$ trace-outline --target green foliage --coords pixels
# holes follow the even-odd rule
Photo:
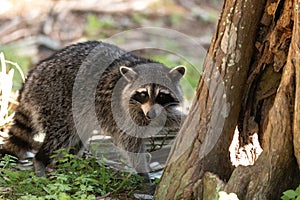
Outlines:
[[[12,168],[17,166],[16,161],[17,161],[17,157],[16,159],[15,157],[10,155],[7,155],[1,159],[0,162],[0,168],[3,169],[8,168]]]
[[[49,173],[47,177],[36,177],[32,171],[19,169],[17,164],[13,161],[11,157],[5,156],[0,162],[1,171],[0,186],[0,198],[17,199],[38,199],[36,200],[53,199],[65,200],[74,199],[86,199],[90,200],[94,199],[98,196],[109,194],[113,195],[117,193],[123,193],[131,195],[133,191],[141,188],[141,177],[121,171],[117,171],[107,167],[103,164],[103,160],[99,163],[97,159],[93,158],[82,158],[68,153],[64,150],[59,150],[54,157],[56,160],[55,170]]]
[[[85,32],[88,37],[98,36],[106,32],[111,29],[116,29],[117,27],[117,26],[113,20],[109,19],[105,19],[99,20],[97,16],[98,15],[93,14],[89,14],[87,17],[87,24],[85,28]]]
[[[281,199],[284,200],[300,200],[300,185],[295,189],[297,190],[291,190],[291,189],[284,192],[283,191],[283,196],[281,196]]]
[[[155,178],[154,181],[155,184],[159,184],[160,180],[160,178]]]

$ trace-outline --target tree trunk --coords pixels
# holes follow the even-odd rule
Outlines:
[[[209,199],[219,190],[236,193],[240,199],[278,199],[287,187],[295,187],[299,182],[299,168],[296,161],[300,162],[300,132],[299,102],[300,94],[299,89],[300,73],[299,28],[299,0],[268,0],[264,1],[244,0],[226,0],[224,5],[216,33],[213,39],[204,64],[204,71],[199,83],[193,105],[189,114],[175,140],[162,178],[157,188],[155,195],[155,199]],[[229,158],[229,148],[236,126],[238,128],[242,145],[248,143],[250,135],[257,133],[264,151],[253,166],[240,166],[234,169]],[[217,181],[211,181],[216,179],[213,174],[217,175],[224,181],[225,185]],[[211,185],[219,188],[211,191]]]
[[[299,167],[300,165],[300,133],[299,135],[300,127],[300,17],[299,4],[300,4],[299,0],[295,0],[294,4],[295,8],[294,15],[294,24],[292,40],[291,44],[291,48],[289,56],[290,65],[295,68],[295,80],[296,84],[295,99],[294,120],[293,134],[294,150],[298,165]]]

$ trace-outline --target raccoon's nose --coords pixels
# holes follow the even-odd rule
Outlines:
[[[147,112],[146,117],[149,119],[153,119],[157,117],[157,115],[155,111],[156,110],[151,110]]]

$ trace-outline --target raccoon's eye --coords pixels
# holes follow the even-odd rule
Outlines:
[[[132,98],[140,103],[145,103],[148,99],[149,97],[147,92],[138,92],[134,94]]]
[[[170,94],[160,93],[159,93],[156,98],[157,103],[163,106],[165,106],[171,104],[178,104],[179,102],[173,98]]]

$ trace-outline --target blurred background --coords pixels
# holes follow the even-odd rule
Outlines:
[[[124,0],[12,0],[0,0],[0,51],[4,53],[6,60],[17,63],[22,69],[25,75],[30,67],[34,66],[38,61],[47,57],[57,50],[69,44],[77,42],[95,39],[98,40],[103,40],[123,31],[129,30],[142,27],[160,27],[167,28],[178,31],[187,35],[196,41],[206,49],[209,44],[214,31],[222,4],[222,0]],[[165,52],[141,52],[136,53],[160,61],[171,67],[181,64],[188,65],[188,61],[183,61],[178,57]],[[192,87],[195,87],[199,78],[199,74],[189,69],[187,76]],[[137,43],[143,43],[143,39],[147,40],[147,38],[138,37],[134,37],[128,41],[123,41],[125,44],[134,46]],[[14,80],[13,89],[20,89],[22,80],[19,73],[15,73]],[[199,64],[200,66],[204,58],[199,58]],[[191,94],[186,95],[191,98]]]

